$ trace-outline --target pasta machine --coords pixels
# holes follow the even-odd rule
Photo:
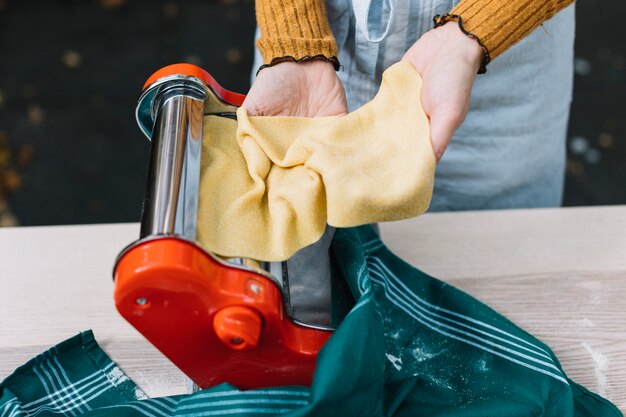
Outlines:
[[[141,220],[140,237],[120,252],[114,267],[114,300],[120,314],[202,389],[225,381],[244,389],[281,385],[310,385],[318,353],[333,332],[331,321],[332,294],[337,290],[330,273],[314,276],[307,272],[305,258],[315,256],[315,245],[329,245],[328,233],[319,243],[304,249],[285,262],[269,262],[239,258],[224,258],[204,250],[196,243],[196,232],[203,124],[205,115],[236,118],[236,110],[246,96],[225,90],[204,69],[188,64],[175,64],[159,70],[146,81],[136,109],[136,117],[140,128],[151,141],[151,152]]]

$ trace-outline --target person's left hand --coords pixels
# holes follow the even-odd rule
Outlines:
[[[438,161],[440,160],[454,133],[464,120],[469,108],[470,96],[475,77],[484,57],[484,53],[478,42],[470,38],[462,32],[456,22],[449,22],[444,25],[425,33],[405,54],[402,59],[410,62],[419,72],[423,81],[421,100],[425,111],[430,120],[432,146]]]

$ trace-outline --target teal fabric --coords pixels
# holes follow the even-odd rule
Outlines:
[[[0,417],[44,416],[142,416],[155,417],[178,416],[260,416],[283,415],[291,417],[318,416],[412,416],[480,417],[491,416],[524,417],[615,417],[623,415],[614,405],[570,380],[549,348],[488,307],[466,294],[413,268],[389,252],[369,226],[336,231],[332,249],[333,258],[357,302],[320,354],[312,387],[279,387],[260,390],[240,391],[226,384],[185,396],[143,399],[144,395],[99,348],[90,332],[83,333],[36,357],[0,384]]]

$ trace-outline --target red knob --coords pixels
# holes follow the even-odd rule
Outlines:
[[[258,345],[262,327],[262,320],[259,314],[254,310],[248,307],[240,306],[230,306],[222,309],[216,313],[213,322],[213,327],[216,334],[226,345],[233,349],[238,350],[254,348]]]

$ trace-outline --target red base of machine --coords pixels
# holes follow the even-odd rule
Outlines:
[[[221,264],[191,242],[167,237],[142,243],[127,251],[117,264],[115,271],[115,300],[118,312],[199,386],[203,388],[226,382],[245,389],[284,385],[310,385],[318,352],[333,332],[304,327],[289,320],[283,306],[281,292],[276,283],[264,276],[253,272]]]

